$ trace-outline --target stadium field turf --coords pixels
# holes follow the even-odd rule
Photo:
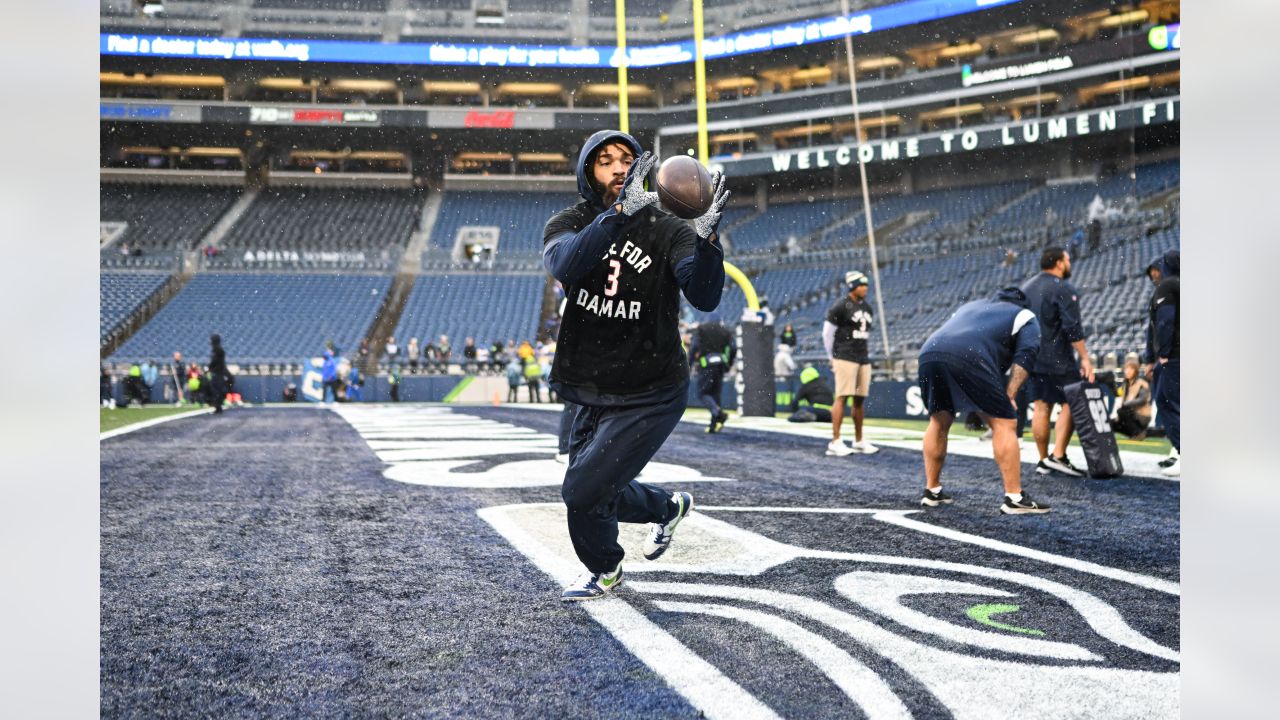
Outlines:
[[[564,467],[553,460],[558,413],[516,407],[356,406],[245,408],[172,420],[101,441],[101,708],[103,716],[733,718],[805,717],[1162,718],[1179,714],[1179,484],[1156,479],[1076,480],[1024,472],[1027,490],[1055,508],[1045,516],[999,515],[999,479],[991,460],[957,455],[948,461],[943,482],[956,504],[935,509],[920,508],[920,451],[887,446],[874,456],[826,457],[811,438],[737,426],[707,436],[698,422],[681,423],[641,478],[695,495],[695,507],[663,559],[646,563],[638,552],[645,528],[623,525],[624,582],[616,597],[579,604],[560,603],[560,588],[580,570],[568,545],[559,486]]]

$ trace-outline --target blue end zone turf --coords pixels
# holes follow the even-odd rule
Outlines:
[[[558,551],[565,534],[553,453],[558,413],[506,408],[346,407],[335,413],[321,408],[256,408],[174,421],[104,441],[101,446],[101,671],[103,715],[619,717],[825,717],[977,714],[984,717],[1170,717],[1178,714],[1179,486],[1158,480],[1083,481],[1023,474],[1027,489],[1055,507],[1046,517],[999,516],[1000,479],[990,459],[950,457],[943,478],[955,505],[925,512],[916,503],[923,484],[920,453],[887,447],[873,456],[826,457],[813,439],[733,428],[708,437],[700,424],[681,424],[650,466],[663,488],[693,492],[697,504],[666,557],[648,564],[628,547],[627,580],[618,599],[563,606],[559,574],[574,563]]]

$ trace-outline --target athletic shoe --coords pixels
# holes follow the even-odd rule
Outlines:
[[[716,427],[716,432],[722,430],[725,424],[729,418],[729,416],[726,412],[722,411],[715,419],[714,424]]]
[[[825,452],[826,456],[845,456],[853,454],[858,451],[854,450],[840,440],[832,440],[828,445]]]
[[[1084,472],[1072,465],[1066,456],[1060,457],[1056,457],[1049,455],[1041,462],[1052,470],[1074,477],[1082,477]]]
[[[565,602],[589,600],[600,598],[613,591],[622,583],[622,567],[620,563],[614,571],[606,573],[585,573],[563,591],[561,599]]]
[[[993,437],[993,429],[989,429],[978,439],[981,441],[991,441]]]
[[[1000,508],[1000,512],[1004,514],[1042,514],[1050,511],[1050,507],[1046,504],[1032,500],[1026,492],[1022,492],[1021,500],[1016,503],[1006,495]]]
[[[1180,477],[1180,458],[1174,458],[1173,463],[1165,467],[1161,471],[1161,475],[1168,477]]]
[[[670,545],[675,529],[681,521],[693,509],[693,499],[690,493],[684,492],[674,493],[672,500],[676,503],[676,510],[675,515],[664,523],[656,523],[652,524],[649,536],[644,543],[643,550],[644,557],[648,560],[655,560],[665,553]]]
[[[1175,456],[1171,456],[1161,460],[1158,464],[1158,466],[1163,469],[1166,469],[1178,463],[1179,458]]]
[[[1041,459],[1038,463],[1035,469],[1035,473],[1041,475],[1048,475],[1052,473],[1052,471],[1046,463],[1044,459]]]
[[[864,440],[855,442],[850,446],[854,453],[868,454],[873,454],[879,451],[878,447],[873,445],[868,441]]]
[[[926,488],[923,493],[920,503],[921,505],[931,507],[936,507],[943,504],[952,504],[953,498],[941,490],[935,493]]]
[[[567,464],[569,460],[569,453],[557,453],[555,456],[555,462],[563,464]]]

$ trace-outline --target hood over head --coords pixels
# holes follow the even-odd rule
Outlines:
[[[782,353],[791,354],[793,350],[792,346],[785,343],[783,343],[778,346],[777,351]]]
[[[585,141],[579,154],[577,166],[577,177],[579,194],[595,208],[602,211],[605,209],[602,199],[593,187],[587,167],[588,162],[600,147],[611,141],[619,141],[629,146],[637,158],[644,152],[639,142],[632,136],[618,130],[602,130],[593,134]]]
[[[807,384],[820,378],[820,372],[814,367],[806,367],[800,374],[800,379],[802,384]]]
[[[1009,302],[1020,307],[1029,309],[1030,305],[1023,291],[1019,288],[1015,286],[1010,286],[997,291],[994,298],[997,301]]]
[[[1162,278],[1166,278],[1180,275],[1180,251],[1176,249],[1167,251],[1160,256],[1152,260],[1146,268],[1147,272],[1153,267],[1160,270]]]

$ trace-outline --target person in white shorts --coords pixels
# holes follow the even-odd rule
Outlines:
[[[832,408],[832,439],[825,450],[828,456],[841,456],[859,453],[870,454],[878,451],[877,447],[863,439],[864,403],[869,393],[871,366],[868,354],[868,341],[874,316],[871,307],[865,300],[869,287],[866,275],[857,271],[850,271],[844,275],[848,293],[837,301],[827,313],[823,329],[824,345],[835,376],[835,402]],[[852,412],[856,441],[850,446],[840,439],[845,403],[851,397],[853,407]]]

